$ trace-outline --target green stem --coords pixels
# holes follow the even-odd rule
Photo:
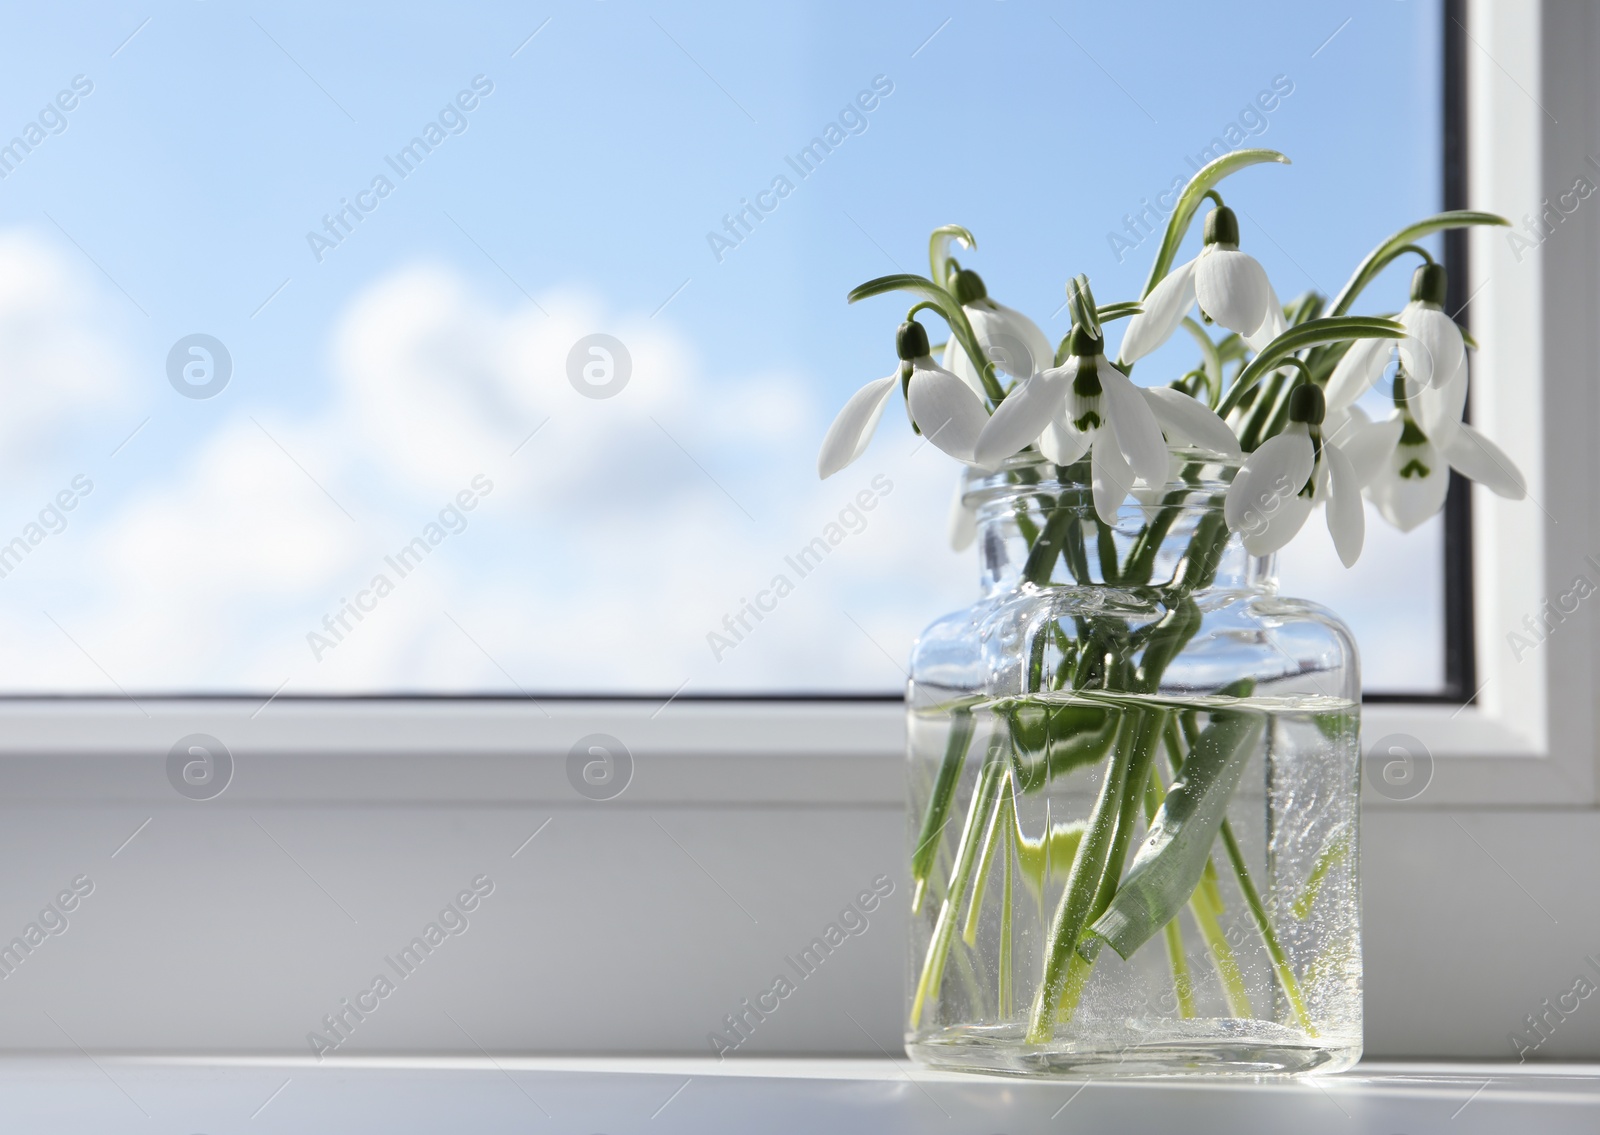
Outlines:
[[[1080,1000],[1093,963],[1078,952],[1074,952],[1068,965],[1061,995],[1056,1009],[1059,1019],[1070,1019],[1075,1012]]]
[[[1330,842],[1318,859],[1301,893],[1292,906],[1292,910],[1296,918],[1303,920],[1311,913],[1322,885],[1332,868],[1342,863],[1350,847],[1349,833],[1345,832]]]
[[[1084,836],[1080,842],[1050,932],[1043,976],[1037,989],[1027,1034],[1028,1043],[1047,1043],[1053,1034],[1056,1008],[1066,991],[1069,963],[1078,956],[1075,949],[1095,901],[1115,836],[1115,829],[1135,745],[1116,743]]]
[[[1049,514],[1037,541],[1031,546],[1023,571],[1024,580],[1040,587],[1047,583],[1054,571],[1055,562],[1060,556],[1070,527],[1076,523],[1078,512],[1074,506],[1058,501],[1054,509]]]
[[[1273,436],[1269,424],[1274,421],[1280,402],[1287,409],[1287,394],[1292,385],[1288,375],[1276,373],[1264,383],[1256,399],[1248,409],[1245,420],[1238,434],[1241,448],[1246,452],[1253,452],[1266,437]]]
[[[1308,1035],[1316,1036],[1316,1030],[1309,1017],[1299,985],[1287,956],[1280,943],[1251,877],[1244,856],[1228,822],[1224,820],[1221,826],[1221,837],[1236,874],[1239,886],[1271,958],[1274,970],[1299,1025]]]
[[[1221,926],[1225,911],[1215,861],[1208,858],[1201,882],[1190,899],[1190,912],[1216,967],[1230,1012],[1235,1018],[1247,1020],[1255,1016],[1241,969]]]
[[[1167,716],[1166,711],[1131,711],[1135,719],[1132,741],[1134,754],[1129,766],[1125,788],[1118,815],[1116,832],[1089,921],[1093,921],[1109,904],[1121,879],[1144,794],[1144,790]]]
[[[997,794],[986,829],[981,850],[973,876],[968,912],[962,935],[963,941],[969,946],[976,945],[979,917],[982,907],[987,877],[990,871],[995,851],[999,841],[1000,829],[1006,797]]]
[[[1173,918],[1163,930],[1178,1006],[1179,1016],[1184,1019],[1192,1018],[1197,1014],[1193,997],[1192,978],[1189,971],[1179,921]]]
[[[1000,1019],[1009,1020],[1013,1013],[1012,967],[1014,841],[1017,822],[1015,787],[1014,783],[1006,797],[1006,813],[1004,819],[1005,837],[998,972],[997,1008]]]
[[[960,900],[967,887],[976,858],[980,826],[991,808],[1005,765],[999,760],[990,760],[983,766],[975,787],[947,889],[938,916],[913,1001],[910,1020],[911,1028],[917,1028],[927,1001],[937,1000],[948,953],[954,933]]]
[[[960,707],[952,711],[950,733],[945,754],[930,797],[912,859],[913,894],[911,904],[912,914],[920,912],[930,867],[937,853],[948,818],[949,807],[976,728],[970,708]]]

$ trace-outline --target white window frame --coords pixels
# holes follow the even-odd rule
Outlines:
[[[1473,361],[1472,415],[1522,465],[1532,499],[1513,503],[1474,488],[1475,623],[1479,690],[1468,706],[1382,702],[1363,709],[1363,743],[1369,748],[1394,733],[1417,738],[1434,760],[1429,787],[1410,801],[1394,801],[1365,788],[1366,803],[1378,808],[1592,806],[1596,801],[1594,629],[1588,603],[1518,661],[1506,635],[1581,572],[1600,584],[1584,557],[1599,551],[1594,447],[1600,298],[1592,266],[1600,262],[1599,195],[1539,249],[1516,257],[1503,230],[1474,231],[1470,256],[1473,331],[1481,346]],[[468,800],[489,793],[504,801],[505,787],[439,773],[437,757],[562,757],[581,735],[603,731],[623,741],[638,763],[630,803],[899,804],[904,717],[896,703],[553,701],[474,699],[168,699],[145,701],[26,698],[0,701],[0,757],[47,754],[160,755],[180,736],[198,731],[216,736],[252,768],[248,792],[295,796],[293,762],[254,761],[255,755],[360,756],[386,760],[383,784],[320,785],[337,796]],[[1468,103],[1470,205],[1518,219],[1539,212],[1582,171],[1568,155],[1592,152],[1598,115],[1585,64],[1600,53],[1591,12],[1494,0],[1474,0],[1469,4]],[[536,762],[517,799],[571,801],[560,759]],[[115,776],[98,784],[107,799],[121,796]],[[1565,108],[1558,124],[1543,109],[1552,101]]]
[[[1472,415],[1519,464],[1528,479],[1529,501],[1508,502],[1480,488],[1473,488],[1474,598],[1478,691],[1466,707],[1389,704],[1365,707],[1363,736],[1369,747],[1391,733],[1421,739],[1435,760],[1431,785],[1406,803],[1366,793],[1375,807],[1435,808],[1546,805],[1591,806],[1596,802],[1595,681],[1593,615],[1582,605],[1532,648],[1509,638],[1551,598],[1569,590],[1580,572],[1600,587],[1600,571],[1584,561],[1600,549],[1593,537],[1597,509],[1594,462],[1597,309],[1600,303],[1593,267],[1600,258],[1600,232],[1591,216],[1575,213],[1539,248],[1515,250],[1503,229],[1477,229],[1471,235],[1469,262],[1472,330],[1480,345],[1473,361]],[[1475,0],[1467,6],[1468,172],[1470,206],[1510,217],[1519,233],[1587,169],[1573,155],[1600,152],[1592,143],[1599,118],[1588,69],[1598,47],[1592,12],[1570,6]],[[1559,123],[1545,108],[1562,107]]]

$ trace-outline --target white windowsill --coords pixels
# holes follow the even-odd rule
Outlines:
[[[219,807],[284,801],[588,805],[568,780],[567,757],[579,739],[598,732],[619,740],[635,766],[629,785],[611,806],[755,804],[777,806],[858,805],[896,808],[903,803],[904,716],[897,702],[787,702],[477,701],[277,701],[262,711],[260,700],[143,702],[46,700],[0,702],[0,750],[5,790],[16,802],[83,800],[182,804],[164,777],[168,751],[180,737],[202,732],[223,742],[236,765],[233,781],[215,802]],[[1526,736],[1480,708],[1383,702],[1363,710],[1363,749],[1395,733],[1419,739],[1434,759],[1431,784],[1414,801],[1394,802],[1363,788],[1372,807],[1507,806],[1555,802],[1586,807],[1566,772]]]

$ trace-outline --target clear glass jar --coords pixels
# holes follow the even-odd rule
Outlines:
[[[1097,1076],[1340,1071],[1353,1065],[1363,1048],[1359,900],[1359,672],[1351,632],[1325,608],[1277,595],[1271,558],[1251,557],[1222,520],[1223,495],[1237,468],[1192,451],[1175,455],[1173,482],[1125,503],[1114,527],[1096,519],[1087,462],[1061,469],[1029,453],[991,474],[969,473],[965,501],[977,511],[982,600],[929,626],[914,648],[908,695],[909,837],[913,877],[907,1046],[913,1058],[938,1067],[1021,1074]]]

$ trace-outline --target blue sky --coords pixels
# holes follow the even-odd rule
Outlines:
[[[617,690],[890,689],[917,628],[973,597],[974,565],[942,547],[953,468],[918,454],[895,414],[858,472],[890,475],[897,494],[807,589],[726,659],[712,659],[705,635],[850,499],[856,470],[818,487],[813,455],[829,418],[854,388],[888,370],[898,299],[845,306],[849,286],[892,270],[925,271],[927,230],[959,221],[981,242],[968,258],[998,298],[1064,334],[1063,280],[1087,271],[1102,302],[1138,294],[1155,241],[1117,259],[1107,239],[1277,81],[1282,95],[1251,141],[1289,153],[1293,166],[1250,169],[1223,187],[1281,294],[1336,289],[1362,254],[1396,227],[1439,207],[1438,4],[1372,1],[1333,13],[1311,5],[835,4],[748,6],[590,1],[539,6],[104,4],[76,13],[11,5],[4,19],[15,53],[0,78],[0,140],[23,131],[79,75],[94,87],[0,183],[0,338],[13,426],[0,429],[0,534],[8,538],[79,473],[95,484],[68,523],[0,582],[0,688],[100,690]],[[1285,589],[1327,600],[1358,627],[1375,687],[1439,675],[1438,531],[1431,527],[1398,542],[1374,529],[1368,562],[1346,574],[1315,535],[1285,559]],[[497,484],[464,530],[330,655],[316,659],[306,637],[478,474]],[[566,379],[566,346],[597,331],[629,343],[634,377],[615,399],[584,399]],[[215,399],[181,398],[165,374],[169,348],[194,331],[225,343],[233,375]],[[876,80],[890,92],[808,178],[786,164]],[[715,256],[706,235],[782,173],[796,185],[738,247]],[[402,179],[385,163],[477,80],[481,94],[422,165]],[[382,173],[394,187],[320,262],[306,236]],[[1369,311],[1398,308],[1407,282],[1400,271],[1369,293]],[[1172,352],[1139,367],[1145,383],[1189,362]]]

